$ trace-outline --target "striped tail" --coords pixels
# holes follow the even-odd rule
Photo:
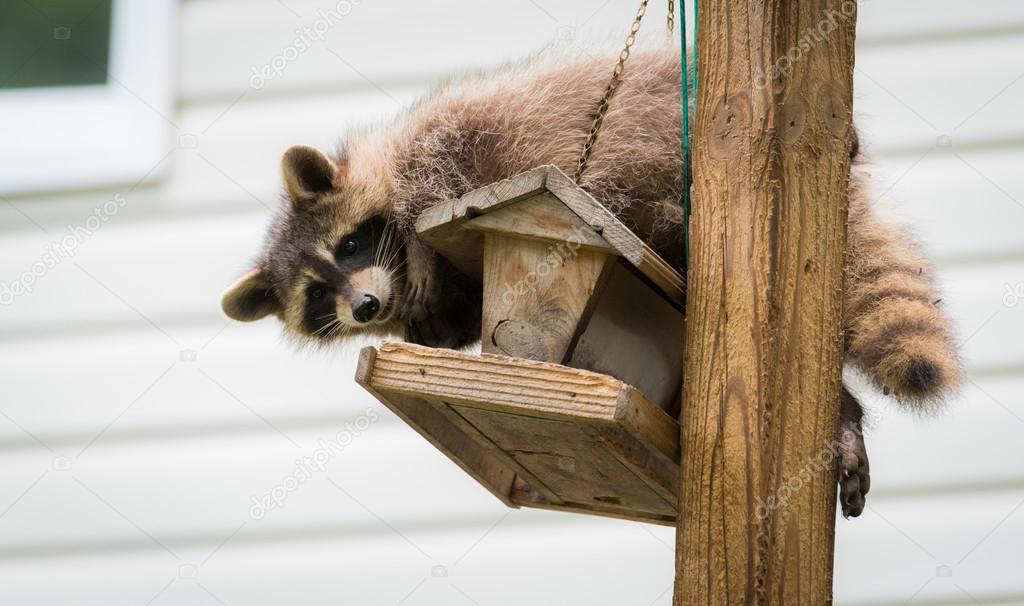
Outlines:
[[[863,178],[855,170],[851,178],[851,190],[845,297],[845,327],[847,360],[866,374],[878,388],[909,404],[919,406],[936,403],[952,393],[961,384],[963,372],[951,324],[941,307],[941,299],[928,266],[910,234],[878,218],[869,205]]]

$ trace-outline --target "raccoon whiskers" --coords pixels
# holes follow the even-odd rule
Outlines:
[[[395,246],[390,252],[388,256],[385,260],[381,265],[386,268],[391,268],[393,263],[395,262],[398,257],[401,250],[400,246]],[[404,264],[404,261],[401,262]]]
[[[388,311],[387,316],[387,320],[397,317],[399,313],[398,307],[405,289],[400,289],[392,288],[388,293],[387,300],[383,305]],[[399,270],[407,263],[403,261],[392,268],[388,268],[385,278],[389,284],[395,284],[400,278]]]
[[[343,334],[347,333],[350,327],[346,325],[339,320],[334,324],[334,328],[325,336],[325,340],[330,340]]]
[[[398,256],[401,251],[400,243],[395,233],[397,230],[393,222],[389,221],[385,230],[384,241],[377,251],[377,256],[376,265],[390,269],[392,264]]]
[[[389,247],[391,234],[390,224],[385,223],[384,231],[381,237],[381,244],[376,249],[374,253],[373,265],[379,266],[385,250]]]
[[[327,314],[317,319],[323,319],[328,317],[334,315],[334,319],[318,329],[310,335],[313,337],[325,336],[320,334],[329,331],[325,338],[330,338],[329,332],[332,328],[343,324],[340,317],[339,318],[336,314]]]

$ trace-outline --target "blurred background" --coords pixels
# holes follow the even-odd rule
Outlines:
[[[636,9],[636,0],[518,0],[511,2],[380,0],[6,0],[0,14],[0,604],[219,604],[500,605],[523,604],[668,605],[671,597],[674,531],[666,527],[505,507],[353,383],[354,349],[316,354],[290,351],[273,321],[232,325],[218,310],[221,291],[248,267],[279,197],[279,156],[292,143],[331,148],[350,126],[392,117],[446,74],[497,65],[549,45],[585,48],[592,39],[618,46]],[[957,321],[971,378],[964,393],[940,418],[914,418],[862,389],[872,409],[868,441],[874,484],[862,518],[838,521],[835,591],[838,604],[1024,604],[1024,346],[1024,3],[1010,0],[970,5],[948,0],[861,1],[854,109],[882,205],[915,227],[939,267],[947,306]],[[640,43],[664,36],[664,5],[652,2]]]

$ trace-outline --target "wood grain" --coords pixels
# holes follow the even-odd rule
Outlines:
[[[504,234],[524,239],[532,239],[547,243],[556,242],[564,242],[572,246],[574,250],[579,248],[603,252],[607,254],[620,254],[603,237],[588,226],[572,211],[549,192],[543,192],[508,206],[484,214],[465,223],[465,229]]]
[[[682,424],[681,512],[677,535],[677,580],[673,604],[831,604],[836,486],[834,464],[821,471],[811,465],[836,439],[841,361],[841,298],[847,204],[855,13],[845,17],[841,11],[857,5],[833,0],[793,3],[763,0],[741,3],[713,0],[701,5],[699,13],[699,76],[694,148],[694,185]],[[830,23],[829,33],[802,50],[800,38],[822,23]],[[776,65],[788,65],[785,75],[771,77]],[[764,505],[781,494],[787,499],[775,507]],[[799,51],[799,61],[786,54],[792,49]]]
[[[358,382],[506,503],[617,517],[666,524],[677,516],[679,429],[676,421],[630,386],[608,376],[549,363],[491,354],[478,355],[406,344],[385,343],[380,349],[368,348],[362,353]]]
[[[483,301],[481,338],[483,351],[536,360],[563,362],[568,356],[572,345],[597,301],[596,294],[606,269],[615,258],[601,252],[568,248],[565,244],[509,237],[498,233],[487,233],[485,237]]]
[[[685,299],[685,283],[683,277],[608,210],[557,168],[552,166],[549,170],[546,186],[553,194],[604,238],[671,300],[677,304],[682,305]]]
[[[684,299],[684,281],[682,276],[645,244],[608,210],[555,166],[542,166],[471,192],[456,200],[446,201],[423,211],[417,221],[416,230],[422,241],[445,256],[460,270],[478,278],[482,277],[481,253],[483,244],[481,230],[470,227],[469,223],[483,215],[499,211],[512,204],[549,193],[577,216],[594,233],[585,239],[598,245],[597,237],[601,238],[633,265],[672,302],[681,307]],[[567,229],[558,240],[568,241],[575,236],[575,231]],[[486,228],[486,221],[475,224]]]
[[[541,167],[513,177],[470,192],[460,198],[443,202],[424,210],[417,219],[415,228],[421,240],[429,246],[443,255],[459,270],[478,279],[482,279],[482,264],[483,232],[467,229],[466,224],[475,218],[517,202],[545,192],[548,171],[546,167]]]
[[[355,379],[358,383],[432,444],[508,506],[517,507],[509,496],[516,473],[489,452],[479,442],[451,423],[436,408],[414,398],[391,394],[386,397],[371,386],[371,377],[375,362],[377,350],[371,346],[361,350]]]

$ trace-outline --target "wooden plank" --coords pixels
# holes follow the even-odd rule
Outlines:
[[[684,300],[684,281],[682,276],[645,244],[609,211],[556,167],[548,165],[539,167],[469,193],[458,200],[447,201],[425,210],[416,222],[416,230],[424,242],[448,258],[456,267],[478,278],[483,274],[480,259],[481,239],[466,226],[472,220],[481,215],[500,210],[511,204],[548,192],[552,194],[631,263],[674,303],[681,306]]]
[[[684,278],[609,211],[556,167],[550,166],[546,185],[561,201],[603,237],[661,290],[669,299],[677,304],[682,305],[685,300]]]
[[[653,489],[621,462],[608,447],[608,442],[596,438],[582,425],[568,421],[534,418],[460,406],[457,411],[488,437],[520,465],[542,480],[558,497],[553,503],[582,504],[599,509],[608,507],[670,515],[675,512],[674,503]]]
[[[642,393],[634,389],[621,391],[615,417],[621,427],[646,446],[650,453],[660,456],[666,462],[674,465],[678,463],[681,453],[678,432],[678,423],[664,411],[650,403]]]
[[[621,511],[612,506],[597,506],[581,503],[566,504],[562,503],[552,503],[525,482],[518,482],[513,485],[512,494],[513,500],[523,507],[578,514],[583,513],[590,515],[629,521],[642,521],[663,526],[675,526],[676,514],[659,514],[631,511]]]
[[[534,240],[524,240],[495,233],[486,233],[484,249],[484,287],[481,337],[483,351],[535,360],[561,362],[569,355],[570,349],[594,305],[606,269],[615,258],[604,253],[587,250],[557,249],[553,243]]]
[[[573,212],[549,192],[544,192],[520,201],[513,206],[489,212],[464,223],[465,229],[505,234],[523,239],[539,240],[548,243],[564,243],[572,252],[579,248],[614,254],[619,254],[603,237],[587,225]]]
[[[377,351],[374,347],[366,347],[361,351],[355,378],[357,382],[481,484],[490,490],[497,498],[510,507],[515,507],[509,496],[515,473],[483,448],[480,443],[470,438],[459,428],[454,425],[430,403],[422,400],[393,393],[383,394],[372,385]]]
[[[640,392],[609,376],[554,364],[490,354],[477,355],[409,344],[385,343],[377,351],[369,382],[375,390],[441,400],[457,407],[462,406],[577,423],[585,420],[599,426],[621,426],[635,436],[641,436],[651,448],[673,461],[678,460],[677,423],[663,411],[649,402]]]
[[[494,475],[480,472],[482,458],[503,466],[510,474],[499,474],[503,484],[490,489],[521,505],[551,507],[662,522],[675,516],[678,472],[678,424],[662,410],[650,403],[639,391],[613,378],[560,365],[484,353],[479,355],[405,344],[385,344],[361,365],[359,381],[390,406],[411,399],[444,417],[446,423],[415,427],[465,468],[472,468],[475,479],[486,484]],[[422,422],[400,406],[407,421],[414,425]],[[477,443],[473,449],[465,446],[466,440]]]
[[[424,210],[417,219],[415,228],[422,241],[442,254],[459,270],[478,279],[482,278],[482,255],[483,239],[481,233],[465,229],[465,224],[486,212],[498,210],[508,205],[544,192],[548,172],[544,166],[470,192],[458,199],[440,203]]]
[[[672,459],[651,445],[651,440],[635,438],[629,431],[603,428],[587,428],[588,433],[602,441],[606,450],[614,456],[637,477],[669,504],[673,513],[677,512],[678,490],[678,459]]]
[[[621,392],[627,388],[622,382],[607,376],[554,364],[488,354],[474,355],[450,350],[434,349],[410,344],[386,343],[379,348],[373,369],[372,386],[378,390],[443,400],[452,404],[468,404],[500,411],[517,411],[543,417],[564,420],[579,418],[609,424],[614,422]]]
[[[521,506],[525,507],[570,513],[591,515],[622,520],[637,521],[665,526],[674,526],[678,517],[674,514],[657,514],[645,512],[637,512],[617,509],[613,506],[606,506],[599,508],[586,504],[574,503],[570,505],[549,503],[541,501],[535,502],[526,499],[516,500]]]
[[[532,492],[541,496],[545,502],[561,503],[561,499],[541,480],[507,453],[496,443],[464,417],[458,409],[444,402],[438,402],[433,403],[442,414],[454,425],[464,432],[466,436],[480,445],[492,455],[499,462],[512,472],[513,480],[508,493],[511,500],[516,503],[514,495],[516,485],[525,486]]]

